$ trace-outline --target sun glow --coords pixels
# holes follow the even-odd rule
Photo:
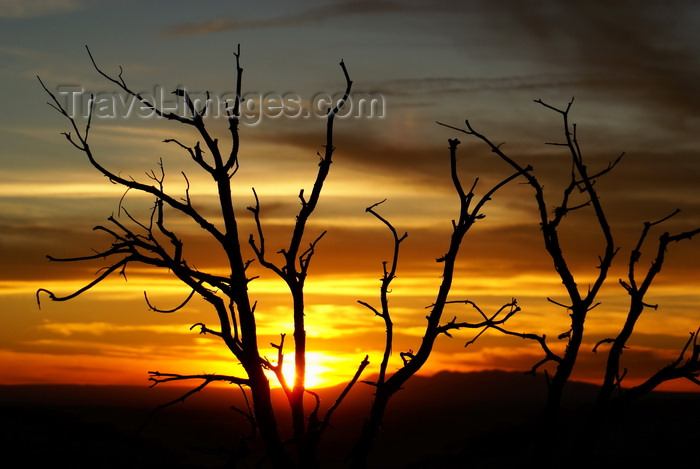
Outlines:
[[[334,386],[349,381],[356,370],[350,368],[351,365],[356,367],[356,357],[341,358],[327,353],[326,352],[307,352],[305,383],[305,387],[309,389],[328,387]],[[287,384],[291,387],[293,386],[295,377],[295,357],[294,353],[285,354],[282,367],[282,373]],[[278,379],[272,371],[267,371],[267,374],[273,387],[282,387]]]

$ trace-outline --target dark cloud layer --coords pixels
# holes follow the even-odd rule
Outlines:
[[[694,2],[679,0],[664,2],[623,0],[604,2],[578,0],[563,2],[553,0],[490,2],[475,0],[464,2],[445,0],[436,2],[345,1],[319,6],[291,9],[288,13],[271,14],[262,18],[230,18],[175,25],[164,31],[170,36],[206,34],[230,30],[293,27],[302,27],[311,23],[333,22],[340,24],[349,18],[361,17],[367,31],[390,24],[399,31],[390,36],[409,35],[415,24],[409,19],[430,18],[422,24],[420,34],[443,38],[468,54],[478,51],[478,57],[468,56],[468,60],[479,60],[483,64],[503,62],[502,76],[481,76],[475,75],[444,77],[432,75],[427,69],[422,77],[401,77],[376,83],[376,88],[387,95],[408,96],[429,93],[449,98],[464,92],[480,92],[485,90],[562,89],[594,92],[603,99],[622,100],[630,106],[646,108],[648,114],[656,116],[657,123],[670,126],[693,126],[697,131],[697,110],[700,106],[700,43],[696,40],[693,25],[700,16],[700,10]],[[527,64],[527,72],[516,70],[518,63]]]
[[[430,11],[436,11],[431,6],[412,4],[408,2],[378,1],[358,0],[360,1],[345,1],[333,4],[306,8],[300,11],[264,19],[240,19],[232,17],[228,18],[176,25],[166,29],[163,33],[169,36],[187,36],[207,34],[230,30],[255,29],[279,27],[299,26],[329,20],[337,20],[350,16],[359,16],[425,12]]]
[[[696,113],[700,102],[700,68],[698,64],[698,42],[688,35],[692,30],[692,19],[697,20],[700,11],[694,2],[682,1],[659,2],[649,1],[631,1],[595,2],[574,0],[567,2],[546,1],[542,2],[509,2],[506,8],[502,2],[493,3],[489,15],[492,19],[497,15],[504,19],[508,36],[518,39],[517,50],[551,68],[562,67],[583,76],[597,76],[604,80],[604,89],[609,93],[626,95],[630,99],[652,103],[662,112],[664,107],[671,107],[678,113]]]

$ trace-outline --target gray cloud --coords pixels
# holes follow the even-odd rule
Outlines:
[[[451,97],[459,93],[474,93],[484,91],[502,90],[547,89],[554,87],[583,87],[604,86],[611,81],[603,77],[592,74],[587,75],[566,73],[560,74],[509,76],[495,78],[473,77],[434,77],[412,78],[400,78],[373,83],[368,87],[387,96],[411,96],[417,93]]]
[[[700,11],[696,4],[683,0],[666,2],[634,1],[593,2],[580,0],[560,2],[546,0],[539,2],[507,2],[507,8],[502,2],[483,4],[484,26],[495,26],[500,23],[501,27],[484,28],[484,43],[495,42],[503,46],[499,52],[519,56],[532,63],[539,63],[547,75],[556,70],[566,70],[567,74],[604,77],[604,81],[595,83],[594,89],[629,101],[655,107],[661,115],[665,107],[675,114],[695,114],[700,104],[700,69],[697,58],[699,51],[696,26]],[[461,32],[446,31],[459,40]],[[474,38],[462,36],[461,41],[470,41]]]
[[[166,36],[191,36],[231,30],[274,28],[305,25],[361,16],[366,28],[391,26],[392,36],[404,34],[408,40],[417,33],[443,39],[472,60],[480,61],[480,69],[491,64],[501,76],[494,76],[493,68],[488,76],[456,77],[423,77],[419,83],[404,79],[387,83],[390,92],[411,94],[413,86],[436,93],[446,94],[487,89],[561,88],[592,91],[607,99],[622,99],[635,106],[655,107],[667,122],[675,113],[674,126],[682,121],[684,116],[695,114],[700,105],[700,48],[695,25],[700,17],[700,9],[694,1],[672,0],[666,2],[617,0],[604,2],[577,0],[562,2],[553,0],[488,2],[483,0],[422,2],[366,1],[347,1],[307,8],[280,15],[246,19],[235,17],[175,25],[162,31]],[[431,21],[421,21],[421,29],[417,32],[414,19],[429,16]]]
[[[36,0],[29,2],[22,0],[0,0],[0,18],[10,18],[14,19],[41,16],[47,16],[56,13],[78,10],[85,7],[80,0]]]
[[[390,1],[375,1],[361,0],[359,1],[347,1],[332,5],[326,5],[304,9],[297,13],[269,18],[242,20],[231,17],[226,19],[205,21],[197,23],[188,23],[176,25],[168,28],[163,31],[166,36],[190,36],[207,34],[230,30],[257,29],[279,27],[298,26],[346,16],[365,15],[422,11],[429,8]]]

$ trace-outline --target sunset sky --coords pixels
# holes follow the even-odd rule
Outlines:
[[[215,314],[200,300],[175,314],[149,312],[142,292],[160,309],[178,305],[190,292],[167,273],[136,266],[127,269],[128,282],[117,275],[70,302],[56,303],[43,296],[40,310],[34,295],[39,287],[65,295],[89,282],[104,263],[49,263],[44,256],[75,257],[108,247],[111,239],[91,229],[116,213],[123,190],[107,182],[61,134],[71,124],[50,108],[36,75],[54,92],[81,107],[91,92],[103,98],[102,114],[94,119],[89,138],[99,160],[115,172],[141,180],[163,160],[168,189],[184,197],[186,171],[194,202],[216,223],[213,189],[178,148],[161,142],[172,137],[194,145],[196,136],[179,124],[133,112],[126,118],[129,102],[91,67],[85,44],[106,73],[122,75],[133,89],[175,102],[171,90],[184,86],[194,94],[224,97],[235,91],[235,49],[240,43],[244,93],[253,105],[278,96],[293,99],[302,115],[254,118],[241,126],[240,170],[233,182],[243,242],[255,228],[247,206],[253,203],[252,186],[258,192],[270,252],[283,248],[294,221],[300,189],[310,190],[325,135],[325,122],[313,112],[320,99],[343,91],[342,58],[354,83],[355,108],[336,122],[334,163],[318,210],[308,228],[308,242],[328,229],[312,263],[307,290],[307,314],[312,382],[335,383],[350,377],[366,353],[370,355],[368,374],[376,372],[383,347],[384,323],[356,300],[377,304],[382,264],[391,255],[391,235],[364,208],[386,198],[379,210],[401,232],[408,232],[390,299],[397,332],[392,364],[400,365],[399,352],[419,348],[426,313],[441,279],[436,259],[444,254],[458,206],[449,176],[447,138],[459,138],[460,171],[466,187],[478,177],[477,196],[510,174],[510,169],[477,140],[436,124],[436,120],[462,128],[466,119],[524,165],[532,164],[555,203],[571,169],[565,151],[544,143],[563,140],[561,117],[534,102],[536,98],[563,109],[574,96],[571,117],[590,168],[601,169],[625,151],[621,164],[597,184],[620,250],[599,307],[592,311],[575,378],[600,381],[606,354],[590,352],[597,340],[615,335],[623,323],[627,296],[616,280],[626,274],[627,260],[644,221],[656,220],[679,208],[681,213],[653,232],[640,268],[644,270],[663,230],[674,233],[700,227],[700,4],[692,1],[320,1],[207,2],[175,1],[0,0],[0,246],[1,384],[40,383],[146,384],[147,371],[240,374],[240,368],[217,340],[189,330],[197,322],[215,323]],[[547,334],[556,349],[556,336],[567,329],[567,313],[545,299],[565,301],[565,293],[542,246],[531,189],[517,182],[497,193],[464,243],[452,299],[472,299],[488,313],[516,297],[523,310],[509,324],[514,330]],[[623,359],[632,385],[675,358],[691,332],[700,327],[700,238],[671,246],[665,267],[646,299],[660,308],[646,311]],[[490,332],[465,349],[475,331],[462,331],[440,339],[425,374],[440,370],[529,369],[542,355],[536,344]],[[278,278],[254,265],[259,278],[250,284],[267,356],[277,353],[266,344],[292,332],[289,297]],[[603,240],[585,211],[570,214],[561,233],[582,289],[594,275]],[[187,240],[186,255],[200,270],[222,268],[220,254],[199,228],[173,218],[170,225]],[[147,217],[150,198],[129,192],[122,204],[137,216]],[[455,305],[443,319],[479,320],[475,311]],[[225,146],[227,122],[212,117],[207,123]],[[360,97],[376,100],[374,109],[361,109]]]

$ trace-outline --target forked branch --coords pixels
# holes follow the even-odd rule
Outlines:
[[[667,381],[684,378],[699,386],[700,386],[700,344],[697,337],[700,333],[700,327],[695,332],[691,332],[689,337],[681,351],[678,358],[665,367],[661,369],[640,385],[631,388],[615,398],[610,403],[614,406],[621,407],[626,405],[642,396],[646,395],[662,383]]]
[[[620,284],[628,294],[630,299],[629,306],[625,322],[617,336],[613,339],[607,339],[600,342],[608,342],[612,344],[608,354],[605,375],[596,404],[599,411],[604,409],[608,406],[613,390],[619,386],[620,364],[622,352],[625,348],[643,311],[647,308],[657,309],[659,306],[648,304],[645,298],[654,280],[662,269],[670,243],[688,240],[700,233],[700,228],[672,235],[667,232],[663,233],[659,238],[655,256],[640,282],[637,277],[637,268],[642,255],[642,248],[651,228],[660,224],[679,213],[678,209],[654,222],[645,222],[637,243],[630,253],[628,265],[628,275],[626,280],[619,279]],[[639,396],[642,390],[651,390],[663,380],[675,379],[679,377],[688,377],[686,370],[692,370],[692,364],[678,372],[679,363],[691,342],[688,342],[682,352],[679,360],[650,378],[647,386],[637,386],[631,396]],[[695,337],[691,333],[691,340]]]
[[[372,215],[385,225],[392,234],[393,244],[393,255],[389,263],[390,267],[387,269],[387,261],[383,262],[383,275],[381,280],[380,295],[381,308],[379,310],[367,303],[362,301],[357,301],[371,310],[384,321],[386,329],[384,350],[377,383],[380,385],[384,383],[387,369],[393,346],[393,323],[391,317],[388,298],[391,283],[396,276],[401,241],[402,243],[408,235],[407,232],[400,236],[393,225],[375,210],[376,207],[385,202],[385,199],[366,208],[366,212]]]

